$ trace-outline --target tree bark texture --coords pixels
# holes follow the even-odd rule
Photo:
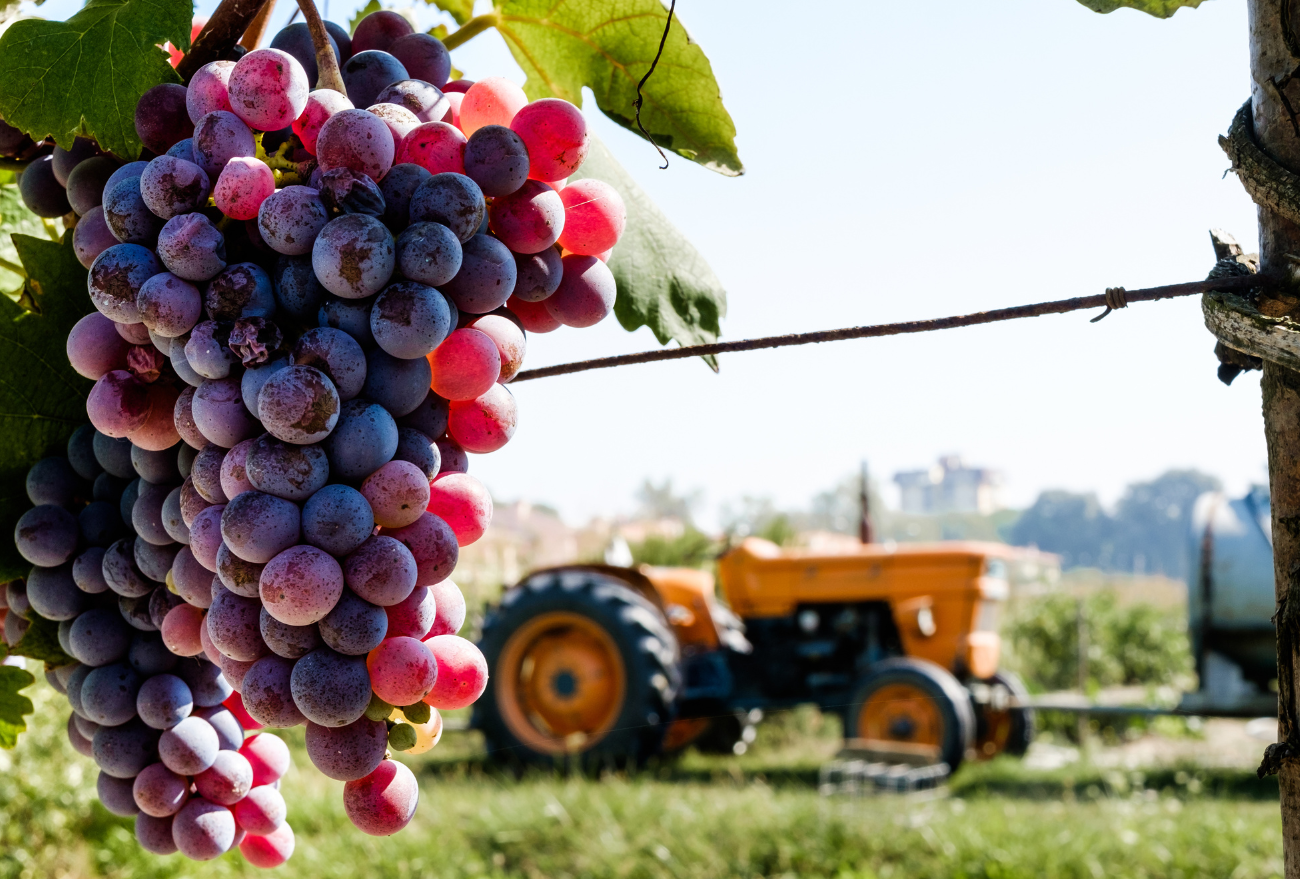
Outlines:
[[[1300,742],[1300,730],[1296,730],[1300,634],[1300,372],[1265,360],[1262,385],[1262,402],[1268,451],[1277,608],[1277,638],[1279,685],[1279,741],[1293,743]],[[1253,119],[1257,143],[1272,159],[1292,171],[1300,171],[1300,0],[1249,0],[1249,18]],[[1300,751],[1292,747],[1278,767],[1286,877],[1300,879]],[[1258,208],[1261,273],[1287,274],[1286,254],[1300,254],[1300,226],[1265,207]]]

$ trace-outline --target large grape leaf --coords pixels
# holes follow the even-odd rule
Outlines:
[[[16,298],[22,289],[23,277],[8,269],[5,264],[17,265],[19,261],[17,251],[10,238],[10,234],[15,232],[39,237],[45,235],[47,222],[57,235],[63,229],[61,220],[43,220],[26,208],[21,199],[17,185],[0,185],[0,262],[0,293]]]
[[[93,0],[64,23],[30,19],[14,22],[0,40],[0,117],[39,140],[49,136],[69,148],[77,135],[94,137],[102,148],[124,158],[136,158],[142,146],[134,128],[134,108],[142,93],[162,82],[181,82],[160,46],[167,42],[188,51],[193,9],[190,0]]]
[[[591,89],[601,110],[618,123],[640,134],[634,121],[637,84],[649,68],[660,45],[668,13],[661,0],[497,0],[494,23],[527,76],[525,90],[531,100],[555,95],[581,106],[583,85]],[[661,60],[643,90],[642,123],[660,145],[723,175],[735,176],[744,172],[735,144],[736,128],[723,103],[719,86],[704,51],[692,41],[675,15]]]
[[[1169,18],[1182,7],[1197,8],[1205,0],[1077,0],[1084,6],[1098,13],[1109,13],[1121,8],[1133,8],[1159,18]]]
[[[31,566],[19,556],[11,538],[17,520],[30,505],[25,492],[25,472],[36,460],[62,450],[74,428],[86,422],[85,400],[92,383],[72,370],[66,355],[66,339],[74,323],[93,309],[86,287],[86,269],[78,262],[71,246],[72,234],[64,234],[64,244],[15,233],[12,239],[28,277],[26,296],[40,313],[29,313],[8,297],[0,297],[0,378],[0,583],[26,575]]]
[[[35,682],[33,675],[23,669],[12,666],[0,666],[0,748],[11,749],[17,744],[18,735],[26,730],[25,716],[33,713],[34,707],[30,699],[19,692]]]
[[[587,177],[603,180],[619,191],[627,207],[627,227],[608,262],[617,282],[616,318],[628,332],[646,324],[663,345],[674,339],[682,346],[714,342],[720,335],[720,320],[726,313],[726,294],[721,283],[702,256],[643,191],[598,138],[592,137],[589,155],[572,180]],[[710,357],[706,359],[716,371],[716,360]]]
[[[464,25],[473,15],[474,0],[425,0],[426,4],[432,5],[449,14],[458,25]]]

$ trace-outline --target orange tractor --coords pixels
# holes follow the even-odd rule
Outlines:
[[[1034,722],[1021,681],[999,668],[998,615],[1008,595],[1007,562],[1015,550],[995,544],[865,545],[856,552],[828,554],[783,549],[752,537],[721,556],[718,572],[727,608],[716,601],[712,576],[699,570],[578,565],[536,571],[508,591],[486,617],[480,644],[491,669],[490,689],[476,705],[472,725],[483,732],[492,756],[512,762],[595,766],[635,764],[694,744],[704,751],[732,751],[749,734],[748,721],[766,711],[810,703],[843,719],[845,737],[856,746],[956,767],[964,758],[1024,753],[1033,736]]]

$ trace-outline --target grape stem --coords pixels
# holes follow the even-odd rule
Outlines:
[[[8,271],[25,279],[27,275],[24,269],[21,265],[0,257],[0,268]]]
[[[473,17],[461,27],[441,41],[448,50],[453,50],[489,28],[497,27],[501,20],[500,15],[494,11]]]
[[[331,46],[329,37],[314,0],[298,0],[298,5],[308,26],[316,53],[319,76],[315,88],[334,90],[346,96],[347,92],[342,79],[337,59]]]

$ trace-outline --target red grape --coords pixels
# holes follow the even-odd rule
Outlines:
[[[446,521],[431,513],[425,513],[415,523],[404,528],[385,531],[386,535],[399,541],[408,548],[416,562],[417,568],[416,582],[418,586],[428,586],[444,580],[454,568],[458,559],[459,549],[455,533]]]
[[[546,307],[544,301],[525,301],[513,295],[507,302],[507,308],[513,313],[528,332],[541,333],[551,332],[564,325],[552,315]]]
[[[389,704],[400,706],[411,705],[425,698],[434,688],[439,671],[438,664],[431,650],[421,641],[413,637],[399,636],[388,638],[368,654],[366,662],[374,693]]]
[[[401,636],[407,636],[422,639],[428,635],[437,618],[437,609],[434,596],[430,587],[418,586],[402,602],[385,608],[388,618],[387,636],[391,638]]]
[[[488,668],[482,653],[472,642],[455,635],[436,635],[424,641],[436,658],[438,667],[437,678],[432,689],[424,700],[430,706],[442,710],[465,708],[472,704],[486,689],[488,678]]]
[[[236,821],[240,828],[254,835],[266,835],[273,832],[284,823],[287,813],[285,801],[279,791],[271,783],[253,787],[244,798],[235,804],[233,810]]]
[[[394,460],[385,464],[365,479],[361,487],[361,492],[371,506],[376,523],[385,528],[400,528],[413,523],[425,511],[429,497],[429,480],[415,465],[406,461]]]
[[[371,774],[361,779],[347,782],[344,788],[344,803],[345,811],[352,823],[367,834],[378,836],[390,836],[405,827],[414,815],[418,801],[419,791],[415,777],[405,765],[391,760],[384,760]]]
[[[291,757],[287,745],[277,736],[265,733],[259,733],[248,737],[239,750],[249,761],[253,769],[253,786],[269,785],[280,779],[287,771],[291,763]]]
[[[115,438],[121,438],[144,426],[150,414],[151,406],[147,387],[126,370],[116,369],[102,375],[91,390],[86,405],[87,413],[96,429],[102,433]]]
[[[460,329],[451,333],[443,343],[428,356],[432,372],[431,389],[440,396],[449,400],[472,400],[486,392],[499,378],[501,366],[501,356],[495,342],[485,333],[472,329]]]
[[[236,157],[231,159],[221,171],[213,191],[213,197],[216,207],[229,217],[238,220],[249,220],[257,218],[261,204],[275,192],[275,178],[271,168],[259,159],[248,157]]]
[[[249,52],[238,60],[229,78],[228,89],[232,111],[251,127],[264,131],[276,131],[288,126],[298,118],[305,108],[310,87],[305,70],[295,58],[280,49],[264,48]]]
[[[560,237],[565,224],[565,209],[560,194],[544,183],[530,179],[513,193],[496,197],[490,209],[490,221],[492,232],[516,254],[535,254],[552,247]]]
[[[269,869],[280,866],[292,856],[295,845],[295,837],[288,822],[282,824],[269,834],[263,835],[248,834],[239,844],[239,852],[252,866]]]
[[[180,656],[197,656],[203,652],[200,632],[204,627],[204,615],[201,609],[185,603],[171,609],[165,617],[161,632],[164,643],[171,652]]]
[[[428,511],[446,522],[454,532],[459,546],[466,546],[478,540],[486,531],[492,516],[492,497],[482,483],[468,474],[454,473],[440,474],[431,487],[431,498]]]
[[[393,165],[395,152],[392,136],[385,121],[365,110],[347,109],[335,113],[321,127],[316,144],[317,156],[321,170],[328,171],[337,168],[347,168],[379,182]]]
[[[527,97],[518,85],[502,77],[488,77],[473,84],[465,94],[460,111],[461,129],[468,135],[487,125],[510,126],[516,114],[528,104]]]
[[[489,336],[496,345],[501,357],[501,368],[498,380],[502,383],[508,383],[521,368],[526,348],[526,339],[523,331],[516,321],[497,313],[475,318],[468,326]]]
[[[422,123],[405,135],[399,148],[398,163],[412,163],[424,168],[433,174],[448,172],[464,174],[464,156],[467,139],[460,131],[444,122]]]
[[[173,412],[180,393],[173,387],[158,382],[149,386],[147,394],[150,408],[150,413],[142,425],[127,435],[135,447],[148,451],[158,452],[170,449],[181,440],[174,421]]]
[[[317,142],[321,128],[330,117],[345,109],[354,109],[354,105],[342,94],[331,89],[318,89],[309,93],[305,108],[292,125],[293,132],[297,134],[308,152],[315,156],[317,149]]]
[[[592,326],[605,318],[613,308],[617,293],[617,286],[613,275],[604,262],[593,256],[568,255],[563,258],[563,276],[555,293],[541,303],[553,317],[567,326],[581,328]]]
[[[584,117],[579,109],[567,101],[557,98],[543,98],[529,104],[518,111],[509,126],[523,139],[527,148],[530,164],[529,176],[533,179],[547,182],[563,180],[576,171],[585,159],[589,148],[589,137]]]
[[[458,633],[464,623],[467,611],[465,598],[455,583],[450,580],[446,580],[428,588],[436,604],[436,615],[424,638],[442,635],[453,635]]]
[[[449,419],[449,433],[463,449],[471,453],[482,454],[496,451],[505,445],[514,434],[517,424],[517,412],[513,395],[503,385],[494,384],[487,392],[474,400],[464,401],[453,400],[450,404]]]
[[[185,97],[187,112],[192,122],[197,123],[205,114],[216,111],[232,111],[229,96],[229,82],[236,63],[229,61],[215,61],[201,67],[190,80]]]
[[[594,179],[582,179],[569,184],[559,194],[565,208],[564,228],[559,237],[559,244],[571,253],[593,256],[614,247],[622,235],[626,225],[626,209],[620,194],[607,183]]]

